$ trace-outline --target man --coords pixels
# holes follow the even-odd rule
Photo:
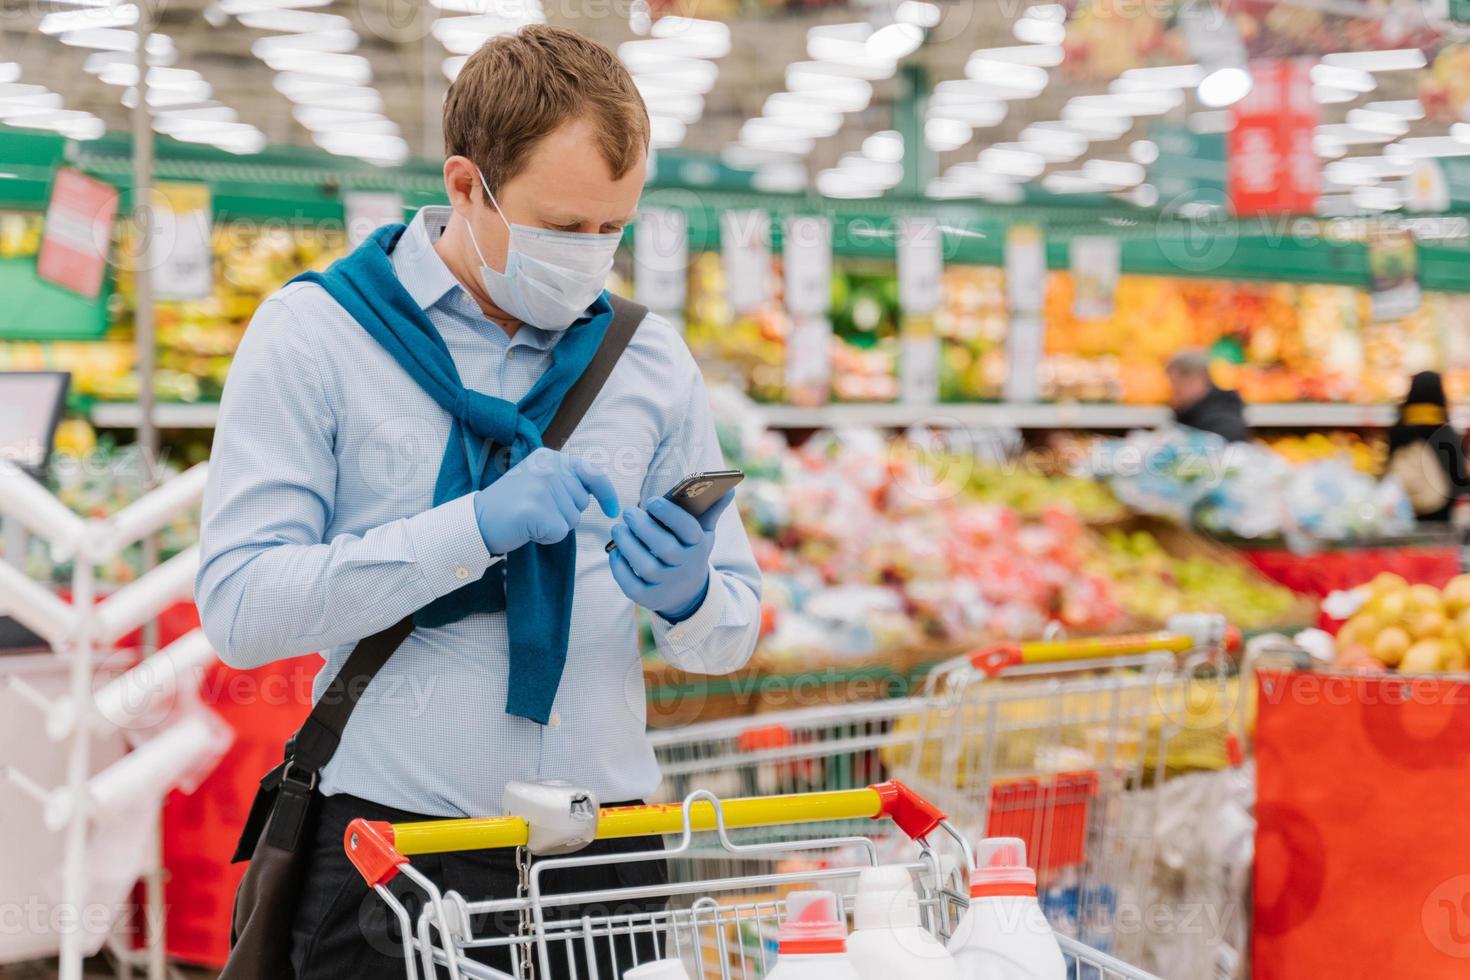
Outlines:
[[[1210,377],[1208,356],[1201,350],[1189,350],[1178,353],[1169,361],[1166,370],[1171,386],[1171,405],[1178,424],[1218,434],[1229,442],[1246,442],[1250,438],[1244,415],[1244,404],[1237,392],[1218,388]]]
[[[562,453],[542,448],[527,418],[545,412],[547,387],[575,381],[611,315],[601,286],[645,180],[648,116],[629,75],[609,51],[571,31],[536,25],[492,40],[470,57],[444,102],[446,207],[424,207],[400,237],[386,228],[327,275],[289,284],[261,305],[236,356],[222,404],[205,504],[197,597],[207,634],[226,663],[242,669],[321,650],[317,699],[357,641],[413,614],[416,626],[367,688],[320,783],[322,801],[292,942],[298,978],[402,977],[401,954],[378,901],[344,859],[342,831],[352,817],[394,821],[500,814],[504,784],[559,779],[595,792],[605,806],[644,799],[661,779],[648,741],[634,604],[648,608],[659,653],[676,666],[702,673],[732,672],[749,660],[759,629],[759,575],[735,508],[718,506],[699,521],[659,497],[688,473],[724,466],[700,373],[677,332],[658,317],[646,317]],[[474,899],[514,896],[517,871],[509,854],[430,855],[421,866],[441,884]],[[554,873],[550,885],[565,892],[657,883],[664,873],[660,861]],[[508,421],[507,446],[474,438],[476,412]],[[592,846],[625,854],[659,846],[647,839]],[[472,481],[486,461],[509,471]],[[488,962],[507,970],[506,954],[479,950]]]

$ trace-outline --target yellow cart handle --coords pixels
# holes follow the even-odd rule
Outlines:
[[[1155,652],[1186,653],[1195,646],[1195,638],[1188,634],[1161,631],[1126,635],[1089,637],[1051,641],[1030,641],[1017,644],[999,645],[977,650],[966,655],[972,666],[992,677],[1008,668],[1025,664],[1060,663]],[[1226,640],[1227,647],[1239,646],[1240,633],[1232,627],[1227,631]]]
[[[925,839],[946,818],[943,812],[899,781],[890,781],[861,789],[724,800],[719,804],[725,827],[735,829],[850,819],[890,819],[913,840]],[[491,817],[399,823],[354,819],[344,831],[344,845],[347,855],[371,887],[390,881],[410,855],[525,846],[529,838],[529,826],[519,817]],[[595,838],[599,840],[681,833],[685,829],[684,804],[656,804],[601,809]],[[690,807],[690,823],[692,831],[710,831],[718,828],[715,807],[707,800],[697,800]]]

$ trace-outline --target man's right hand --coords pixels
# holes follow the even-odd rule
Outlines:
[[[577,527],[582,512],[594,497],[609,518],[618,516],[619,506],[615,489],[606,474],[594,464],[547,448],[538,448],[490,486],[476,493],[474,505],[477,522],[487,548],[493,556],[506,554],[528,543],[553,544],[562,540]]]

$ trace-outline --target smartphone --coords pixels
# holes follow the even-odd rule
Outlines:
[[[741,470],[732,469],[697,473],[685,477],[663,496],[691,515],[699,517],[742,481],[745,475]],[[610,554],[617,546],[610,540],[604,550]]]

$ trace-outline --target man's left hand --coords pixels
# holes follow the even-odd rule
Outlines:
[[[734,497],[733,489],[697,518],[663,497],[653,499],[645,508],[633,507],[626,509],[623,522],[613,527],[612,540],[617,546],[609,558],[614,579],[629,599],[674,623],[689,617],[700,607],[706,595],[710,578],[710,558],[715,542],[715,525]]]

